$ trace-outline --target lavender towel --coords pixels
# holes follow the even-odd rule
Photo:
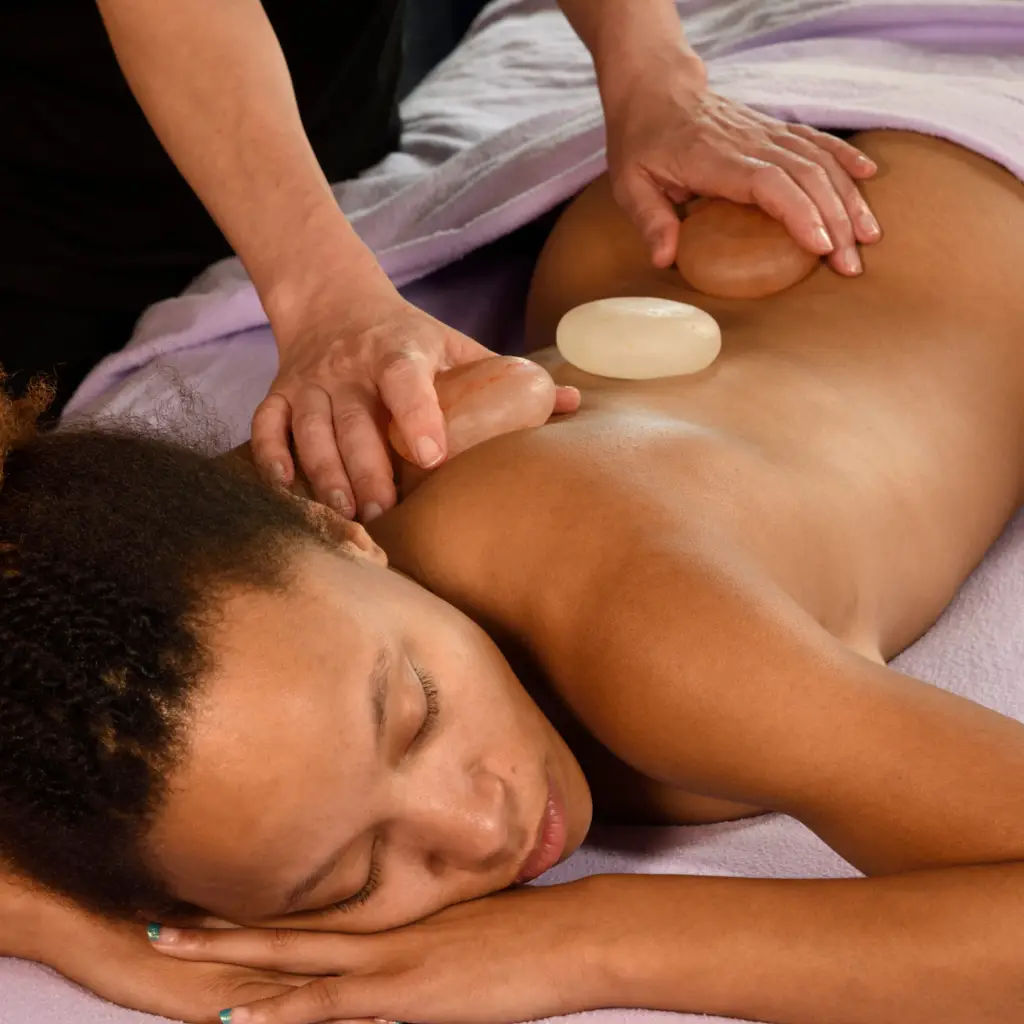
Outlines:
[[[404,148],[361,179],[337,188],[341,203],[408,296],[443,318],[496,346],[510,339],[495,328],[524,288],[525,266],[492,266],[482,259],[418,280],[542,213],[592,179],[604,166],[599,107],[586,55],[548,0],[498,0],[479,18],[471,39],[408,100]],[[946,136],[989,156],[1024,178],[1024,3],[1016,1],[899,3],[829,0],[685,0],[679,5],[691,37],[709,61],[716,87],[769,112],[831,127],[904,127]],[[254,294],[233,260],[210,270],[186,296],[155,306],[144,318],[130,347],[106,361],[86,382],[69,411],[69,417],[130,413],[158,421],[182,416],[175,381],[186,383],[226,426],[225,445],[244,438],[249,417],[274,371],[274,345]],[[1024,520],[1020,515],[931,632],[897,660],[896,667],[1024,721]],[[600,870],[782,877],[835,877],[855,872],[791,818],[773,816],[753,821],[700,828],[599,830],[578,854],[543,880],[553,882]],[[0,960],[0,1024],[141,1024],[155,1019],[117,1009],[81,992],[42,968],[14,960]],[[709,1018],[616,1009],[580,1016],[573,1021],[696,1024]]]

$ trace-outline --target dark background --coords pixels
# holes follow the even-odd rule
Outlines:
[[[454,48],[465,33],[478,12],[486,5],[487,0],[406,0],[405,61],[400,89],[403,97],[442,59]]]

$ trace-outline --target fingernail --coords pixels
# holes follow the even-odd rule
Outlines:
[[[844,267],[850,274],[857,275],[861,274],[863,270],[863,266],[859,255],[855,249],[851,249],[841,257],[841,261]]]
[[[329,492],[328,499],[329,506],[339,513],[347,518],[351,518],[351,506],[345,493],[339,489]]]
[[[218,1016],[222,1024],[231,1024],[233,1014],[233,1010],[231,1008],[220,1011]]]
[[[170,928],[157,924],[151,924],[147,930],[150,941],[165,946],[173,944],[180,938],[180,930],[175,928]]]
[[[875,239],[879,238],[881,234],[880,226],[874,216],[869,214],[864,214],[861,219],[861,225],[863,230],[870,238]]]
[[[286,482],[286,472],[284,466],[279,462],[273,462],[269,468],[270,476],[273,483],[278,486],[283,486]]]
[[[814,239],[818,248],[824,254],[833,252],[835,247],[830,235],[824,227],[817,227],[814,233]]]
[[[362,519],[364,523],[369,522],[379,517],[383,514],[383,509],[377,502],[368,502],[363,506]]]
[[[418,460],[422,468],[431,468],[443,459],[443,453],[440,447],[436,441],[429,437],[423,437],[416,443],[416,452]]]

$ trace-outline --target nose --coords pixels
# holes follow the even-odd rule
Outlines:
[[[481,764],[455,771],[444,769],[424,773],[405,790],[398,825],[408,839],[434,867],[450,867],[469,871],[488,870],[515,856],[522,844],[517,837],[510,790],[501,777]]]

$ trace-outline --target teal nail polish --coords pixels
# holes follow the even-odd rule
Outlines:
[[[219,1018],[222,1024],[230,1024],[232,1016],[232,1008],[222,1010],[219,1014]]]
[[[153,922],[149,924],[147,928],[147,934],[150,941],[155,942],[159,940],[162,928],[161,924]]]

